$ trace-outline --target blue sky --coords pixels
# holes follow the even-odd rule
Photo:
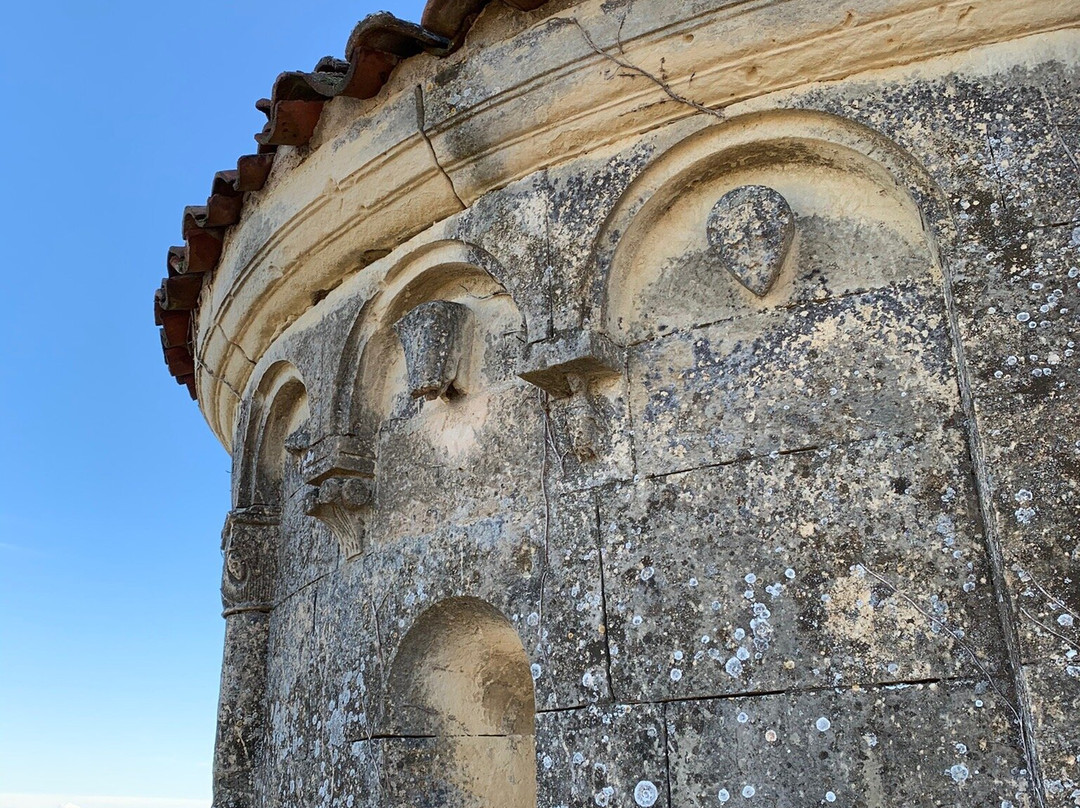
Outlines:
[[[220,528],[229,505],[229,458],[206,427],[197,408],[165,372],[152,316],[152,294],[164,272],[166,247],[178,242],[182,206],[204,202],[214,173],[255,149],[252,136],[264,119],[253,107],[283,69],[310,69],[322,55],[340,56],[354,22],[380,7],[416,21],[423,3],[188,2],[181,4],[55,2],[6,5],[0,40],[0,184],[0,270],[9,305],[0,321],[0,692],[0,808],[194,808],[209,805],[211,761],[223,624],[219,614]]]

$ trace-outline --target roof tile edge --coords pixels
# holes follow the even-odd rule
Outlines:
[[[399,62],[424,52],[440,57],[448,55],[459,47],[479,13],[494,0],[428,0],[420,25],[401,20],[386,12],[373,13],[356,25],[348,39],[344,59],[322,59],[312,72],[284,72],[276,79],[270,99],[261,99],[255,106],[267,115],[267,125],[254,137],[259,145],[257,153],[240,156],[235,170],[218,171],[205,206],[185,207],[181,228],[184,245],[168,248],[167,275],[154,295],[154,319],[160,330],[164,360],[172,376],[197,400],[193,322],[203,282],[217,268],[226,231],[239,220],[246,193],[262,190],[269,176],[278,146],[304,146],[311,140],[326,101],[338,96],[362,99],[376,97]],[[520,11],[534,11],[548,0],[505,0],[506,4]]]

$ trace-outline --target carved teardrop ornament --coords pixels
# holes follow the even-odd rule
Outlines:
[[[713,207],[707,222],[707,237],[712,250],[726,270],[747,289],[759,297],[766,295],[776,282],[794,238],[795,228],[795,217],[786,199],[777,191],[766,186],[748,185],[731,190],[722,196]]]

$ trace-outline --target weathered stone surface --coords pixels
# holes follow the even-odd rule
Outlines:
[[[528,17],[490,3],[455,56],[404,61],[379,100],[331,103],[307,152],[282,148],[266,188],[248,201],[196,321],[206,413],[217,433],[235,439],[236,508],[267,507],[281,518],[231,546],[224,591],[229,617],[216,774],[220,806],[429,806],[952,805],[1075,808],[1078,798],[1080,458],[1076,347],[1080,253],[1077,216],[1078,13],[1069,4],[996,0],[979,7],[870,0],[862,4],[620,4],[589,0],[552,4]]]
[[[615,697],[641,701],[848,684],[867,684],[970,675],[985,667],[1006,690],[1009,685],[976,502],[962,436],[951,430],[915,439],[883,438],[666,476],[641,485],[622,486],[599,500]]]
[[[647,474],[661,474],[705,465],[864,439],[887,433],[917,433],[958,415],[959,399],[952,371],[947,318],[933,286],[905,284],[832,301],[802,305],[674,334],[635,346],[630,356],[630,402],[635,421],[639,470]]]
[[[945,682],[846,691],[836,690],[666,704],[671,772],[672,806],[749,805],[763,804],[783,808],[812,805],[874,806],[879,805],[961,806],[1031,806],[1033,802],[1024,761],[1015,744],[1016,727],[1011,709],[981,683]]]
[[[537,715],[538,807],[555,808],[562,806],[604,806],[608,808],[667,807],[666,740],[662,705],[606,705],[564,712],[541,713]]]

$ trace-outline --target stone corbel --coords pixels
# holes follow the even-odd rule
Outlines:
[[[617,377],[622,374],[625,364],[625,350],[600,333],[587,330],[569,330],[557,333],[552,338],[529,345],[518,372],[520,378],[544,390],[556,398],[568,398],[576,394],[574,377],[589,383],[597,379]]]
[[[328,526],[337,538],[343,556],[347,561],[363,553],[367,522],[374,497],[373,479],[361,477],[339,477],[333,476],[324,479],[316,485],[309,487],[305,496],[303,505],[305,513],[318,519]]]
[[[332,477],[373,477],[375,472],[374,451],[370,441],[351,435],[329,435],[312,444],[305,447],[300,451],[300,471],[305,482],[315,486]]]
[[[607,441],[604,420],[593,400],[590,388],[595,381],[616,378],[622,374],[625,363],[625,351],[603,335],[592,331],[567,331],[559,333],[552,339],[530,345],[518,373],[519,377],[545,391],[554,398],[561,401],[561,418],[564,422],[570,449],[581,464],[596,460]]]
[[[318,519],[329,527],[338,541],[343,557],[350,560],[363,552],[367,518],[373,502],[375,465],[370,441],[353,435],[328,435],[300,450],[301,473],[307,485],[302,505],[304,513]]]
[[[228,514],[222,533],[223,570],[221,592],[224,616],[247,611],[269,611],[273,605],[273,589],[277,566],[277,540],[280,522],[280,509],[267,506],[252,506],[235,509]]]
[[[413,398],[436,399],[450,399],[465,392],[463,374],[471,333],[471,312],[465,305],[439,300],[420,304],[392,325],[405,353],[410,394]]]

